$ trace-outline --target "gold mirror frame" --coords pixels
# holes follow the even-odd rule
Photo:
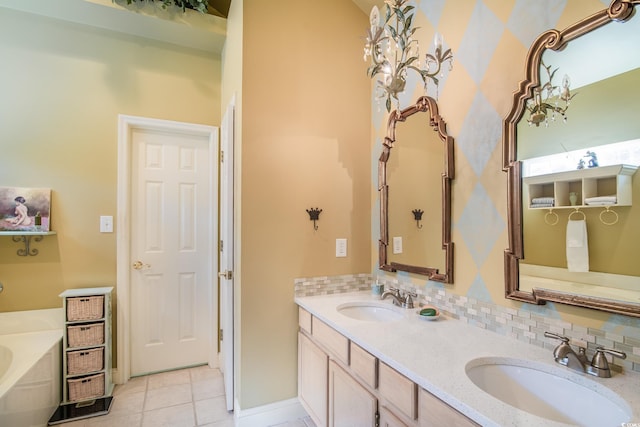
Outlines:
[[[544,289],[533,289],[531,293],[519,290],[519,260],[523,258],[522,195],[522,165],[517,159],[517,145],[516,134],[517,124],[524,113],[526,100],[531,98],[534,89],[540,86],[539,69],[542,55],[545,49],[562,50],[568,42],[614,21],[624,22],[630,19],[634,12],[635,5],[640,4],[640,0],[614,0],[608,8],[594,14],[570,26],[562,31],[550,30],[543,33],[533,43],[527,55],[525,66],[525,79],[520,82],[518,91],[513,94],[513,107],[503,122],[503,170],[508,174],[507,189],[509,247],[504,252],[505,284],[505,298],[536,304],[543,304],[548,301],[595,309],[629,316],[640,317],[640,305],[636,304]]]
[[[453,253],[454,245],[451,239],[451,183],[454,177],[454,163],[453,138],[447,134],[445,122],[439,114],[436,101],[432,97],[424,96],[417,100],[416,104],[401,111],[396,110],[391,113],[388,121],[387,132],[383,145],[383,149],[378,162],[378,176],[380,203],[379,269],[390,272],[404,271],[428,276],[429,280],[447,283],[453,283]],[[393,262],[388,263],[388,253],[389,241],[388,230],[389,226],[388,215],[389,188],[387,181],[387,163],[396,139],[396,128],[399,123],[406,121],[408,117],[421,112],[429,113],[429,126],[438,133],[439,138],[444,144],[444,167],[442,175],[442,247],[445,259],[445,271],[441,272],[438,268],[410,265]]]

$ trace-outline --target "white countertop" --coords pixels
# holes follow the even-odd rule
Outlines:
[[[436,320],[425,320],[417,314],[418,308],[405,310],[403,320],[388,322],[374,322],[357,320],[340,314],[335,308],[342,303],[357,301],[380,300],[368,292],[361,292],[295,298],[295,302],[382,361],[409,378],[417,384],[483,426],[515,426],[519,427],[562,426],[566,425],[535,416],[506,404],[480,389],[467,377],[465,369],[467,363],[476,358],[493,357],[522,360],[531,367],[553,373],[593,389],[605,387],[611,391],[614,399],[622,398],[633,410],[632,422],[640,423],[640,374],[633,372],[612,372],[612,378],[603,379],[579,373],[554,362],[552,352],[442,315]],[[391,305],[391,299],[384,300]]]

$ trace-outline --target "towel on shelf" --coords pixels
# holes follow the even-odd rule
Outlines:
[[[533,208],[549,208],[554,207],[554,203],[531,203],[530,207]]]
[[[567,267],[570,272],[589,272],[588,238],[587,235],[586,220],[569,220],[567,224],[566,239],[566,247]]]
[[[536,198],[532,198],[531,203],[534,204],[540,204],[538,203],[545,204],[554,204],[554,197],[538,197]]]
[[[607,205],[616,204],[617,202],[617,197],[614,195],[610,196],[599,196],[595,197],[585,198],[585,204],[588,205]]]

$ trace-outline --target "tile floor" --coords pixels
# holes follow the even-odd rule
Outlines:
[[[207,366],[202,366],[134,378],[124,385],[117,385],[114,390],[114,398],[110,414],[61,424],[60,427],[192,427],[196,426],[209,427],[234,427],[233,414],[226,411],[223,381],[223,377],[218,369],[211,369]],[[255,426],[258,427],[316,427],[308,417],[273,426]]]

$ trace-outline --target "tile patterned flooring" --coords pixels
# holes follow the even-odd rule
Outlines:
[[[228,427],[234,427],[233,413],[226,412],[223,379],[219,369],[212,369],[207,366],[190,368],[133,378],[126,385],[117,385],[114,390],[114,398],[111,410],[108,415],[64,423],[61,427]],[[314,423],[307,417],[272,426],[255,426],[258,427],[315,427]]]

